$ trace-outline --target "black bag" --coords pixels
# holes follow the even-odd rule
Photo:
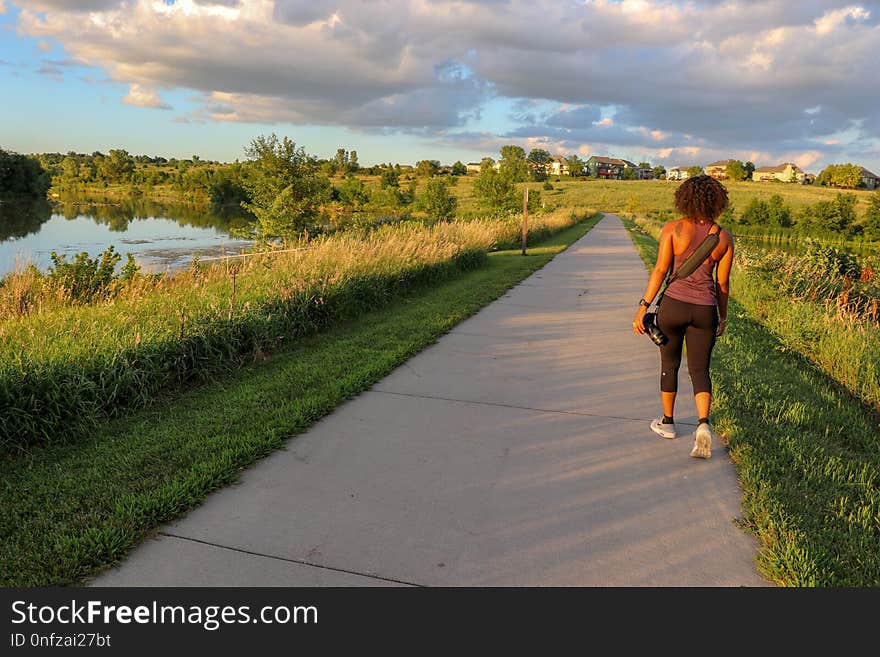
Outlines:
[[[679,267],[675,272],[671,271],[673,266],[671,262],[665,285],[661,292],[649,306],[654,305],[654,312],[646,312],[643,322],[647,336],[658,346],[663,346],[668,342],[668,338],[660,329],[656,322],[656,316],[667,287],[676,280],[686,278],[692,274],[705,260],[715,248],[719,242],[720,226],[716,225],[718,231],[709,233],[706,237],[694,251]]]

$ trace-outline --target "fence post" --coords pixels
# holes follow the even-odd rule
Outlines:
[[[529,190],[527,186],[524,189],[523,211],[522,232],[522,255],[525,256],[527,247],[528,217],[528,195]]]

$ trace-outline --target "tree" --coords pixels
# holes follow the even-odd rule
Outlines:
[[[838,193],[834,200],[822,201],[804,209],[802,213],[804,223],[812,224],[829,231],[847,236],[853,234],[856,217],[855,206],[857,202],[857,195],[850,193]]]
[[[26,196],[35,197],[45,197],[51,183],[51,178],[49,174],[37,158],[25,156],[13,152],[0,149],[0,199]]]
[[[108,156],[102,159],[99,165],[99,175],[105,180],[111,183],[127,182],[134,170],[134,161],[128,152],[122,149],[114,149],[109,151]]]
[[[772,225],[787,228],[792,226],[792,212],[790,207],[786,205],[782,196],[775,194],[767,201],[767,216],[768,222]]]
[[[624,166],[622,174],[622,180],[636,180],[637,176],[636,169],[629,166]]]
[[[61,174],[64,184],[68,185],[77,183],[79,176],[79,164],[75,158],[68,156],[61,162]]]
[[[357,171],[360,167],[358,160],[358,156],[356,150],[351,150],[349,154],[348,170],[352,173]]]
[[[854,189],[860,186],[861,182],[861,172],[860,168],[852,164],[848,163],[839,165],[830,165],[821,171],[816,180],[816,183],[827,186],[849,189]]]
[[[756,167],[755,168],[755,164],[750,161],[746,161],[744,165],[745,176],[744,180],[751,180]]]
[[[745,225],[753,225],[766,226],[769,222],[769,211],[766,202],[754,196],[748,204],[739,219],[738,223]]]
[[[880,240],[880,188],[870,196],[865,214],[863,223],[865,236],[869,239],[874,240]]]
[[[549,166],[552,161],[552,157],[550,153],[543,149],[532,149],[527,158],[528,163],[532,170],[535,180],[539,182],[543,181],[547,175]]]
[[[460,161],[456,161],[452,166],[451,172],[453,176],[467,175],[467,166]]]
[[[280,141],[274,133],[267,137],[260,135],[245,150],[250,159],[249,174],[243,182],[251,200],[242,206],[256,217],[251,229],[255,238],[262,242],[296,237],[314,227],[322,203],[328,199],[330,188],[329,181],[318,173],[316,160],[286,136]]]
[[[525,152],[521,147],[513,145],[509,145],[501,147],[501,152],[500,171],[509,177],[513,183],[526,181],[528,178],[528,165],[526,159]]]
[[[688,177],[692,178],[703,174],[703,169],[698,166],[692,166],[687,169]]]
[[[726,175],[730,180],[739,181],[744,180],[746,176],[746,168],[742,161],[736,160],[729,160],[726,166]]]
[[[666,169],[662,164],[657,166],[653,167],[652,171],[655,179],[664,179],[666,175]]]
[[[473,192],[479,203],[485,207],[496,212],[515,211],[519,202],[515,184],[509,174],[500,172],[489,166],[482,169],[474,184]]]
[[[566,159],[570,176],[575,177],[583,175],[584,171],[585,163],[579,156],[575,154]]]
[[[353,175],[349,174],[337,190],[338,197],[341,203],[354,209],[358,209],[369,201],[369,197],[364,182]]]
[[[481,159],[480,168],[481,172],[487,169],[495,169],[495,160],[490,157],[485,157]]]
[[[457,205],[457,198],[450,193],[447,183],[439,178],[433,178],[425,184],[423,189],[416,199],[416,209],[426,212],[433,221],[448,220],[454,217]]]
[[[393,168],[387,168],[382,173],[380,179],[380,187],[384,189],[389,187],[398,188],[399,186],[399,173]]]
[[[344,172],[348,170],[349,157],[347,151],[343,148],[338,148],[333,162],[335,166],[337,172]]]
[[[422,160],[416,163],[416,175],[420,177],[432,177],[436,175],[440,166],[440,162],[436,160]]]

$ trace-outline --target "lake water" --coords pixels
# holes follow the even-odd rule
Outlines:
[[[111,245],[124,256],[130,252],[144,272],[159,272],[188,266],[194,254],[204,257],[242,252],[251,246],[251,242],[230,236],[233,228],[243,226],[247,220],[241,216],[225,216],[188,207],[166,206],[143,202],[103,205],[73,204],[56,205],[40,202],[25,204],[0,204],[0,277],[20,266],[32,263],[45,272],[51,264],[50,252],[73,254],[85,251],[94,256]]]

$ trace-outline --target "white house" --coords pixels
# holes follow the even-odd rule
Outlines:
[[[689,177],[688,167],[682,167],[672,167],[666,171],[666,180],[676,180],[678,181],[685,180]]]
[[[567,160],[564,156],[553,156],[550,166],[549,173],[554,176],[567,175],[570,173],[569,165]]]
[[[787,162],[777,166],[767,166],[758,168],[754,170],[752,177],[753,181],[770,181],[777,180],[783,182],[795,182],[803,184],[806,176],[805,172],[793,163]]]

